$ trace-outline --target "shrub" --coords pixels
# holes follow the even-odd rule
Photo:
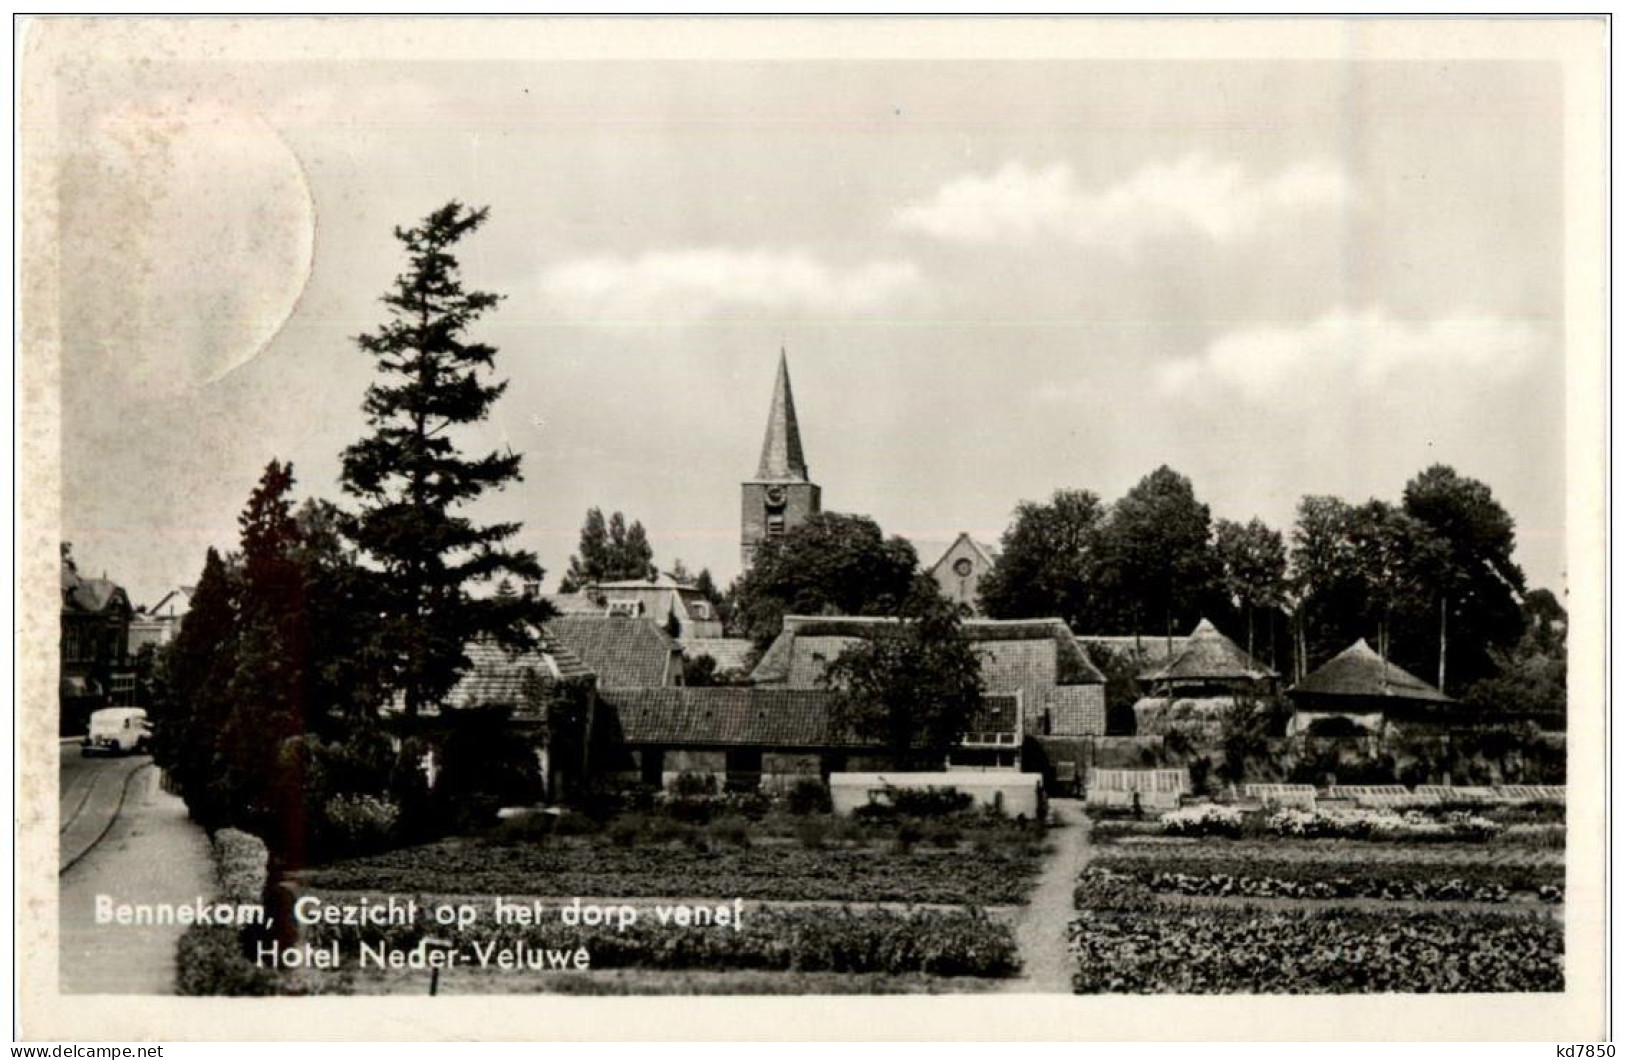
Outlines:
[[[185,996],[268,996],[277,993],[277,977],[271,969],[258,965],[246,955],[237,929],[229,926],[193,924],[184,931],[177,944],[177,966],[176,993]]]
[[[671,785],[670,794],[678,799],[705,798],[719,794],[715,775],[707,773],[699,773],[686,771],[679,774]]]
[[[946,849],[956,849],[961,843],[963,839],[963,833],[958,829],[950,825],[943,824],[929,829],[926,834],[928,841],[934,845]]]
[[[265,843],[256,836],[236,829],[225,828],[216,832],[211,840],[211,845],[220,900],[234,904],[257,904],[262,902],[268,878],[268,852]]]
[[[370,795],[349,794],[331,797],[324,806],[324,819],[330,843],[340,852],[352,854],[381,849],[389,845],[400,819],[400,808],[394,801]]]
[[[1444,841],[1486,841],[1503,831],[1502,826],[1495,822],[1468,812],[1452,811],[1436,817],[1414,810],[1401,814],[1390,811],[1368,810],[1304,810],[1282,809],[1269,814],[1265,820],[1267,830],[1278,836],[1296,838],[1328,838],[1361,840]]]
[[[829,791],[822,781],[810,778],[796,780],[787,793],[787,803],[790,813],[799,816],[827,813],[831,812],[832,806]]]

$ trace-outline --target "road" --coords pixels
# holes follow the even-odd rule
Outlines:
[[[59,859],[60,988],[63,993],[163,994],[173,993],[175,947],[181,927],[96,925],[94,915],[96,896],[105,894],[120,903],[186,903],[215,893],[207,837],[187,816],[183,802],[161,790],[158,771],[144,755],[125,758],[81,758],[78,745],[64,745],[60,760],[61,852]]]

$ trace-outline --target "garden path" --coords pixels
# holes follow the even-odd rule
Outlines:
[[[1073,896],[1076,880],[1088,855],[1088,822],[1081,800],[1057,799],[1050,802],[1057,825],[1050,833],[1052,848],[1029,902],[1018,917],[1015,933],[1023,964],[1022,974],[1006,983],[1010,993],[1071,993],[1073,966],[1067,949],[1066,926],[1073,917]]]

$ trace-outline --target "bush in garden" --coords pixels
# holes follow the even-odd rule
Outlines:
[[[349,794],[331,797],[324,806],[325,828],[330,847],[336,851],[348,854],[362,853],[386,847],[393,838],[401,816],[400,807],[391,800],[369,795]]]
[[[738,817],[729,816],[721,818],[713,822],[710,828],[711,835],[720,842],[736,847],[749,847],[751,843],[750,831],[745,820]]]
[[[677,799],[686,799],[707,798],[718,794],[717,780],[714,774],[685,771],[677,776],[670,787],[670,795]]]
[[[1305,810],[1283,809],[1269,814],[1265,820],[1268,830],[1278,836],[1292,838],[1329,838],[1363,840],[1440,841],[1486,841],[1502,832],[1502,826],[1491,820],[1467,812],[1449,812],[1436,817],[1414,810],[1402,814],[1384,810]]]
[[[831,798],[827,787],[822,781],[811,778],[798,779],[789,789],[786,798],[789,812],[797,816],[804,816],[829,813],[832,809]]]
[[[186,928],[176,946],[176,993],[185,996],[268,996],[278,993],[276,974],[269,968],[260,966],[246,954],[238,930],[232,926],[194,924]]]
[[[258,904],[262,902],[268,878],[268,852],[265,843],[256,836],[236,829],[226,828],[216,832],[211,841],[220,900],[234,904]]]

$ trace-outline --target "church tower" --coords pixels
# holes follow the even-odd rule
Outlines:
[[[742,483],[742,568],[749,570],[757,547],[766,540],[780,536],[821,510],[821,488],[811,482],[802,447],[785,354],[782,348],[759,465],[755,477]]]

